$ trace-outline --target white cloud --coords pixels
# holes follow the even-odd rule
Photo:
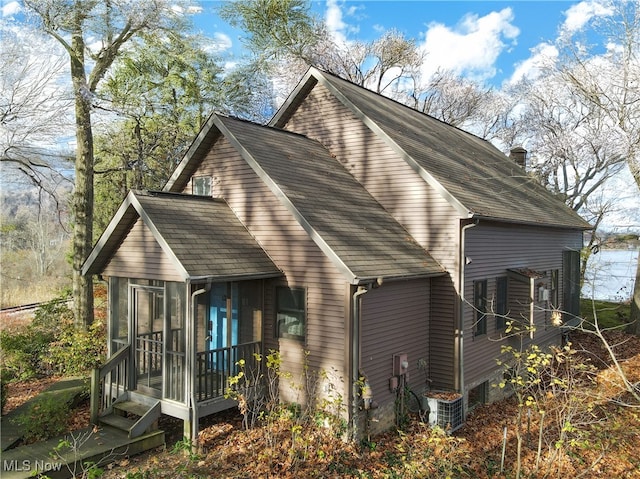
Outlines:
[[[482,17],[474,14],[469,14],[464,17],[459,24],[452,28],[440,23],[430,23],[426,32],[424,42],[420,47],[428,54],[422,73],[427,77],[438,69],[445,69],[481,80],[489,78],[495,75],[496,71],[495,63],[499,55],[511,45],[515,44],[520,30],[512,24],[514,17],[511,8],[506,8],[498,12],[492,12]],[[510,41],[505,44],[504,40]]]
[[[201,6],[197,5],[189,5],[185,7],[181,5],[173,5],[169,8],[175,13],[179,15],[193,15],[200,14],[205,10]]]
[[[572,5],[565,13],[566,18],[561,27],[561,34],[566,34],[570,35],[581,29],[594,17],[605,16],[611,15],[613,12],[611,8],[603,4],[603,2],[596,0],[588,0]]]
[[[345,45],[347,41],[346,34],[348,26],[343,20],[342,10],[337,0],[327,0],[327,9],[325,13],[325,22],[328,30],[331,34],[334,40],[340,45]]]
[[[12,17],[22,11],[22,8],[20,4],[16,1],[12,1],[2,6],[2,17],[4,18],[8,17]]]
[[[360,29],[358,23],[367,17],[362,13],[365,7],[361,6],[347,5],[344,0],[327,0],[326,6],[327,6],[324,17],[325,24],[332,38],[336,44],[342,47],[348,48],[349,42],[349,36],[359,33]],[[355,23],[348,23],[345,18],[352,19]]]
[[[556,46],[548,43],[541,43],[531,49],[531,56],[523,61],[516,64],[512,75],[507,82],[513,84],[525,78],[530,79],[537,79],[541,73],[541,69],[544,65],[557,59],[559,52]]]
[[[212,40],[210,44],[205,46],[206,50],[211,52],[218,53],[228,50],[232,48],[233,44],[232,40],[230,36],[224,33],[220,32],[214,32]]]

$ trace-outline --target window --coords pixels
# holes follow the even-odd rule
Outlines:
[[[474,281],[474,336],[486,334],[487,299],[487,279],[484,280]]]
[[[496,278],[496,301],[495,305],[496,329],[499,330],[505,329],[506,325],[507,305],[507,296],[508,292],[507,287],[508,282],[506,276]]]
[[[193,195],[204,196],[211,196],[211,176],[200,176],[192,178],[192,189]]]
[[[279,338],[286,338],[295,339],[301,341],[305,341],[306,317],[306,311],[305,307],[306,291],[302,288],[276,287],[277,327],[277,334]]]
[[[580,251],[563,251],[563,279],[564,299],[562,309],[566,312],[565,317],[565,322],[578,317],[580,312]]]

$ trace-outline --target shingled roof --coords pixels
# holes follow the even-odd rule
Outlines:
[[[282,274],[224,201],[212,198],[161,192],[130,192],[99,241],[83,267],[83,274],[95,274],[100,273],[135,222],[140,218],[185,279],[210,279],[215,280],[252,279],[278,276]]]
[[[351,282],[356,283],[381,277],[395,278],[442,275],[444,270],[335,158],[318,142],[301,135],[240,120],[217,116],[214,123],[243,156],[245,160],[291,213],[317,244]]]
[[[317,83],[324,85],[329,91],[414,168],[423,179],[443,195],[458,211],[464,217],[582,229],[590,229],[590,225],[561,201],[540,185],[512,160],[487,141],[383,96],[327,73],[311,68],[283,107],[269,124],[276,127],[283,126],[307,93]]]

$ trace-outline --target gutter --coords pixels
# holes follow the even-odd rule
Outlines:
[[[480,220],[476,218],[470,223],[463,225],[461,229],[460,236],[459,265],[459,275],[458,284],[460,301],[459,303],[458,326],[455,335],[456,344],[454,346],[456,352],[458,363],[458,370],[454,382],[454,387],[460,394],[464,394],[464,338],[464,329],[465,293],[465,275],[466,257],[465,253],[466,243],[466,234],[467,230],[478,225]]]

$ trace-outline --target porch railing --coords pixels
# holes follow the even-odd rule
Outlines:
[[[137,379],[138,384],[144,386],[151,388],[161,388],[162,384],[161,378],[163,370],[163,331],[154,331],[152,332],[138,334],[135,341],[136,347],[135,353],[136,355]]]
[[[233,346],[200,352],[196,353],[196,388],[195,395],[198,402],[224,396],[228,391],[228,378],[239,373],[237,364],[240,359],[245,359],[245,370],[256,370],[260,367],[255,355],[261,353],[261,341],[256,341]]]
[[[92,424],[97,424],[100,414],[108,409],[117,398],[128,389],[130,369],[130,346],[126,346],[118,351],[112,356],[99,368],[93,370],[91,381],[91,390],[90,411]]]

